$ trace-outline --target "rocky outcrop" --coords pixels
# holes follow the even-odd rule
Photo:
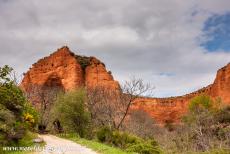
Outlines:
[[[91,58],[91,59],[88,67],[86,67],[85,72],[85,84],[88,88],[93,87],[96,85],[98,85],[103,87],[109,89],[115,90],[120,88],[119,85],[120,84],[116,81],[114,81],[113,77],[110,71],[107,71],[104,64],[94,57]]]
[[[89,57],[76,55],[70,51],[66,46],[59,49],[51,55],[40,60],[32,66],[29,71],[25,74],[21,84],[22,89],[27,92],[30,91],[30,85],[38,85],[52,87],[60,87],[66,91],[78,88],[84,86],[88,88],[92,88],[97,86],[101,86],[108,89],[115,90],[121,90],[118,82],[114,80],[112,75],[110,71],[107,71],[105,65],[101,61],[94,57]],[[160,123],[171,122],[179,122],[181,118],[188,110],[188,103],[192,98],[201,94],[206,94],[210,96],[214,99],[220,97],[225,104],[230,104],[230,64],[218,70],[214,83],[195,92],[181,96],[176,97],[164,98],[140,98],[134,102],[132,109],[144,110],[152,116],[156,121]]]
[[[215,81],[214,82],[211,86],[210,89],[209,95],[213,97],[219,97],[221,98],[223,102],[230,104],[230,62],[229,64],[219,70],[218,70]]]
[[[64,46],[49,56],[44,58],[40,60],[36,63],[32,65],[32,67],[28,72],[24,74],[24,77],[22,81],[21,86],[23,90],[28,91],[31,85],[51,86],[57,86],[61,87],[66,91],[78,88],[84,86],[88,86],[92,87],[97,86],[105,86],[109,88],[119,89],[119,85],[117,81],[114,81],[113,77],[111,72],[107,71],[104,64],[94,57],[88,57],[76,55],[70,51],[68,47]]]
[[[135,109],[140,109],[145,111],[151,115],[158,123],[173,122],[180,122],[181,118],[188,110],[188,104],[191,99],[196,96],[203,94],[211,96],[214,99],[220,98],[221,100],[224,104],[229,104],[230,106],[230,64],[229,64],[224,67],[219,70],[218,70],[214,83],[197,91],[182,96],[165,98],[141,98],[135,101],[135,102],[132,108]]]

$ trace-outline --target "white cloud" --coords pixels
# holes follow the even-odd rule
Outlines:
[[[69,0],[64,2],[63,0],[52,0],[48,1],[42,0],[22,0],[0,1],[0,44],[1,50],[0,65],[9,64],[21,73],[26,71],[32,63],[63,45],[68,44],[71,49],[77,53],[96,56],[106,63],[109,69],[111,69],[116,79],[121,81],[133,75],[140,77],[156,86],[156,96],[162,96],[177,95],[186,93],[204,86],[212,82],[215,76],[217,69],[223,66],[230,61],[230,53],[224,52],[217,52],[209,53],[203,48],[199,46],[200,41],[204,41],[206,38],[202,37],[202,29],[205,21],[214,14],[222,14],[230,10],[230,0],[192,0],[188,1],[180,0],[147,0],[143,1],[133,0],[113,0],[109,1],[105,0]],[[173,76],[162,76],[161,73],[173,73]]]

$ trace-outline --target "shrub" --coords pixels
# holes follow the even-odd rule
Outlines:
[[[23,117],[24,121],[26,122],[27,126],[29,129],[34,130],[34,129],[38,123],[38,113],[32,105],[31,103],[27,102],[24,104]]]
[[[84,72],[85,70],[85,68],[90,65],[90,57],[82,56],[80,56],[76,55],[76,58],[81,66],[81,67],[83,70]]]
[[[102,127],[101,130],[100,128],[98,132],[97,130],[97,134],[95,135],[97,135],[97,139],[101,142],[109,142],[111,140],[112,132],[110,128],[108,127]]]
[[[104,127],[100,129],[99,130],[97,133],[97,137],[100,142],[102,142],[124,149],[129,152],[136,152],[142,154],[154,154],[161,153],[158,146],[157,142],[154,140],[145,140],[136,136],[132,135],[129,134],[125,132],[113,131],[109,128],[108,127]]]
[[[184,145],[193,151],[206,151],[220,147],[229,148],[230,138],[229,130],[228,125],[229,127],[230,112],[229,108],[221,108],[221,102],[222,101],[218,100],[213,101],[209,96],[202,95],[196,97],[192,99],[189,105],[189,112],[184,118],[184,128],[183,133],[180,132],[180,134],[190,134],[187,137],[182,135],[178,135],[177,145]]]
[[[10,77],[11,72],[13,69],[8,66],[4,66],[3,68],[0,68],[0,145],[4,145],[14,143],[12,142],[17,142],[25,135],[26,129],[27,129],[25,120],[23,116],[24,112],[28,109],[26,105],[27,101],[22,91]],[[34,123],[35,125],[35,120]]]
[[[230,123],[230,106],[226,106],[228,107],[225,107],[215,114],[215,119],[220,123]]]
[[[60,121],[60,124],[63,125],[64,130],[68,132],[76,132],[81,136],[79,137],[84,137],[89,130],[86,128],[89,128],[90,119],[90,115],[86,108],[85,101],[86,97],[85,92],[82,88],[78,90],[69,92],[64,94],[60,94],[57,99],[52,110],[53,118],[53,120],[57,120]]]
[[[160,153],[159,149],[152,146],[151,144],[147,143],[136,143],[138,144],[133,144],[129,146],[126,150],[126,151],[131,152],[136,152],[140,154],[160,154]]]
[[[132,111],[129,115],[129,117],[123,125],[122,129],[133,134],[142,138],[148,138],[153,136],[153,131],[155,128],[155,123],[153,119],[148,113],[144,111],[139,109],[140,110],[132,110]]]
[[[212,108],[213,107],[213,103],[212,99],[208,96],[204,95],[200,95],[200,96],[195,97],[190,101],[189,108],[190,112],[196,112],[200,110],[206,109],[208,110]]]

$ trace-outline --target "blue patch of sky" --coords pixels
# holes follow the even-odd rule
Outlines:
[[[175,74],[173,73],[167,72],[163,72],[158,74],[161,76],[165,76],[168,77],[175,76]]]
[[[222,15],[214,15],[207,19],[202,30],[203,30],[204,34],[204,36],[206,39],[206,41],[202,42],[201,46],[208,50],[210,52],[220,51],[221,50],[226,52],[230,52],[230,12],[227,13]]]

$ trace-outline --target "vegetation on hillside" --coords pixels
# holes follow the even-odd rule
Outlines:
[[[75,56],[78,62],[81,66],[82,70],[85,71],[86,67],[90,65],[90,57],[76,55]]]
[[[142,154],[155,154],[162,153],[156,141],[151,137],[143,139],[134,135],[129,134],[123,129],[126,117],[128,116],[131,104],[138,96],[145,93],[149,89],[148,85],[143,84],[142,80],[134,80],[126,85],[124,89],[127,93],[121,93],[118,91],[112,91],[106,90],[101,87],[97,87],[97,88],[90,91],[87,91],[83,89],[72,91],[59,95],[54,105],[52,111],[52,115],[53,121],[59,121],[61,127],[59,128],[63,129],[64,133],[67,134],[75,132],[81,137],[96,140],[103,143],[108,145],[117,147],[125,151],[130,152],[134,152]],[[50,128],[54,128],[53,123],[50,123]],[[57,132],[55,128],[53,132]]]
[[[222,102],[218,99],[213,101],[209,96],[201,95],[194,98],[190,101],[189,107],[189,111],[187,115],[185,115],[182,121],[183,123],[179,125],[171,124],[170,129],[166,128],[158,129],[153,130],[153,134],[154,136],[166,153],[196,153],[194,152],[200,153],[204,152],[211,153],[229,153],[230,149],[230,106],[221,106]]]
[[[1,146],[6,145],[13,144],[19,142],[20,139],[22,139],[28,129],[33,129],[36,125],[37,120],[37,116],[36,112],[26,99],[23,93],[11,77],[12,68],[6,66],[2,68],[0,68],[0,144]]]
[[[130,111],[130,107],[137,98],[145,94],[150,94],[152,89],[149,84],[144,84],[141,79],[133,79],[121,86],[121,91],[104,89],[103,87],[95,87],[95,89],[79,89],[72,91],[64,92],[57,87],[41,87],[33,86],[31,91],[25,95],[20,89],[11,75],[12,68],[5,66],[0,69],[0,146],[28,146],[32,145],[33,134],[31,135],[30,131],[36,131],[37,126],[42,126],[44,132],[49,131],[56,134],[61,133],[65,137],[70,139],[104,154],[111,153],[121,154],[130,153],[148,154],[171,153],[224,153],[229,153],[230,149],[230,106],[224,106],[220,99],[215,100],[205,95],[201,95],[196,97],[191,100],[188,107],[189,111],[183,118],[181,124],[176,124],[169,122],[163,127],[156,124],[152,118],[145,111],[139,110],[134,110]],[[41,100],[40,105],[33,109],[32,104],[37,105],[33,100],[37,99]],[[70,136],[67,134],[78,134],[74,136]],[[31,104],[28,99],[32,100]]]
[[[81,89],[74,91],[59,95],[53,107],[52,112],[51,110],[53,117],[52,115],[53,120],[51,121],[56,121],[60,122],[61,125],[62,123],[63,129],[67,132],[74,132],[78,133],[81,137],[85,137],[87,132],[89,131],[90,115],[86,108],[86,103],[85,105],[86,98],[86,94],[85,90]],[[60,128],[56,128],[58,129],[62,129],[61,126]]]
[[[7,146],[30,146],[33,144],[32,139],[37,136],[33,133],[30,132],[34,131],[38,121],[38,115],[36,111],[32,106],[27,100],[24,94],[15,81],[15,78],[13,78],[12,73],[13,69],[8,66],[3,66],[5,67],[0,67],[0,148],[0,153],[7,153],[10,151],[3,151],[2,147]]]

